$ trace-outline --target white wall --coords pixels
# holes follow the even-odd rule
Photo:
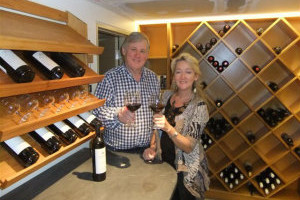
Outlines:
[[[69,11],[74,15],[87,24],[88,30],[88,38],[93,44],[97,45],[97,24],[104,24],[108,27],[112,27],[125,32],[130,32],[135,30],[134,21],[130,20],[97,5],[93,3],[86,0],[31,0],[31,1],[57,9],[63,11]],[[26,177],[18,182],[7,188],[3,190],[0,190],[0,197],[6,194],[22,184],[27,181],[46,170],[50,167],[84,147],[88,147],[88,143],[86,143],[73,150],[67,154],[49,164]],[[95,55],[94,58],[94,62],[89,65],[95,71],[97,71],[97,60]]]

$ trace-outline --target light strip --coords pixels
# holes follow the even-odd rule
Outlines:
[[[191,18],[177,18],[169,19],[149,20],[139,20],[135,21],[135,26],[137,32],[139,25],[154,24],[176,23],[191,22],[210,21],[225,21],[230,20],[249,19],[259,19],[270,18],[289,17],[300,17],[300,12],[288,12],[286,13],[275,13],[257,14],[237,15],[232,15],[212,16],[197,17]]]

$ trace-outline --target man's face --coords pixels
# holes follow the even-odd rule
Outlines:
[[[143,41],[140,41],[128,44],[129,45],[125,48],[122,48],[122,52],[124,56],[126,66],[132,70],[138,70],[142,68],[145,64],[148,58],[148,52],[147,45],[146,41],[142,40]]]

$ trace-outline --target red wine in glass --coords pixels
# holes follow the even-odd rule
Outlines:
[[[141,107],[141,103],[128,103],[130,104],[126,104],[127,109],[131,111],[132,112],[136,111],[137,110]]]
[[[158,104],[151,104],[150,107],[153,111],[155,113],[160,113],[164,108],[166,106],[160,103],[156,103]]]

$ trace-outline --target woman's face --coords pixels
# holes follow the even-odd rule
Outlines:
[[[174,73],[174,78],[176,85],[178,88],[178,90],[192,90],[193,82],[197,80],[198,79],[198,75],[196,75],[194,71],[190,65],[185,61],[181,61],[177,62]]]
[[[147,44],[146,41],[142,40],[142,41],[135,42],[128,44],[129,45],[125,48],[122,48],[122,52],[124,56],[126,66],[132,70],[134,71],[136,70],[140,70],[145,64],[147,60],[148,56]]]

